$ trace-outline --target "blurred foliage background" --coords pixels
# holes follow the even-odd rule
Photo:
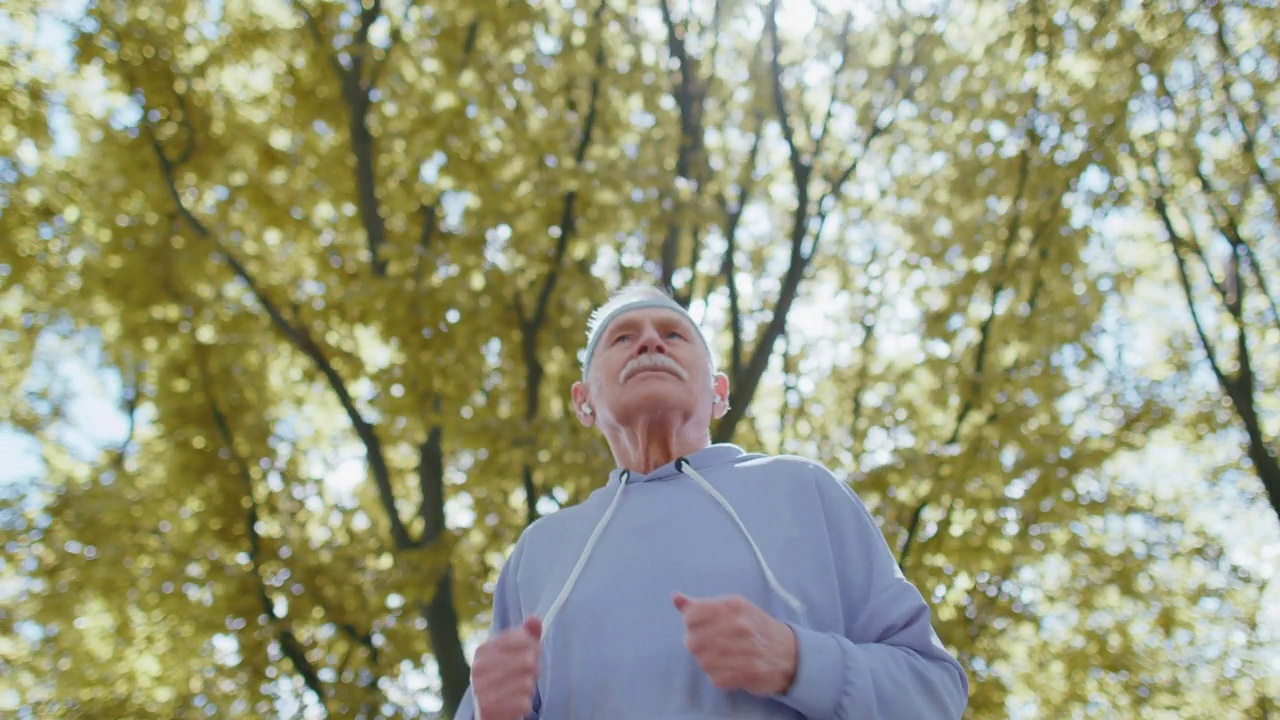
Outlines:
[[[908,575],[934,605],[940,635],[971,672],[971,718],[1268,718],[1280,715],[1280,313],[1280,17],[1272,0],[949,0],[147,0],[8,0],[0,11],[0,521],[0,712],[7,717],[431,717],[451,712],[465,687],[498,567],[525,524],[583,497],[613,465],[603,441],[574,422],[567,405],[589,310],[622,282],[648,278],[671,289],[716,335],[735,410],[713,429],[717,440],[822,459],[868,502]]]

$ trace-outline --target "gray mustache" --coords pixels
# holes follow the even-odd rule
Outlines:
[[[688,376],[686,371],[673,360],[665,355],[651,353],[637,357],[626,364],[619,376],[619,383],[624,382],[641,371],[656,368],[670,371],[682,380],[687,380]]]

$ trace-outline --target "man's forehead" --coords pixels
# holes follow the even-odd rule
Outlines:
[[[650,322],[675,323],[693,327],[692,321],[686,314],[672,309],[661,307],[642,307],[624,310],[614,317],[606,331],[618,328],[632,327]]]

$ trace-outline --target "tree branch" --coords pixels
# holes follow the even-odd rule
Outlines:
[[[765,27],[771,47],[770,62],[770,79],[775,111],[781,132],[789,150],[789,159],[796,190],[796,203],[790,235],[791,244],[789,266],[783,278],[781,291],[772,316],[741,376],[734,378],[730,409],[718,424],[714,437],[718,441],[725,441],[731,438],[755,391],[772,354],[774,344],[785,330],[787,317],[810,262],[816,256],[827,212],[820,211],[819,226],[806,252],[805,245],[810,219],[810,177],[812,166],[797,145],[782,83],[781,48],[777,25],[778,0],[771,0],[766,12]],[[878,124],[868,135],[868,145],[884,128]],[[852,173],[856,162],[835,182],[842,184]]]
[[[794,132],[791,123],[781,79],[782,71],[780,59],[781,46],[778,31],[776,14],[778,10],[779,0],[770,0],[766,15],[766,32],[769,37],[771,49],[770,60],[770,79],[775,111],[782,135],[789,151],[789,161],[796,185],[807,187],[808,181],[809,169],[796,144]]]
[[[344,67],[332,50],[324,42],[322,33],[314,17],[298,0],[294,0],[321,53],[329,57],[340,82],[342,94],[346,107],[352,154],[354,161],[354,179],[357,191],[357,205],[370,254],[371,264],[375,276],[382,277],[386,274],[387,262],[380,254],[388,239],[377,188],[376,165],[377,152],[375,140],[368,126],[368,111],[371,106],[372,76],[366,77],[365,64],[370,54],[368,36],[372,26],[381,15],[382,0],[371,0],[361,5],[360,22],[355,32],[352,45],[347,52],[351,67]]]
[[[903,545],[898,554],[898,562],[899,568],[905,570],[907,560],[916,542],[924,513],[934,499],[942,499],[927,496],[917,504],[911,514],[907,526],[907,530]],[[944,514],[944,519],[950,517],[951,512],[954,507],[956,498],[952,495],[947,502],[947,508]],[[988,425],[996,419],[998,413],[994,410],[987,414],[984,424]],[[959,424],[957,421],[953,431],[953,437],[958,436]],[[1010,364],[1011,366],[1018,361],[1016,357]]]
[[[1024,147],[1020,158],[1018,177],[1012,206],[1015,210],[1010,217],[1003,250],[995,266],[996,281],[993,286],[990,307],[979,328],[979,339],[975,352],[974,368],[963,401],[954,421],[952,430],[944,445],[958,444],[966,420],[978,404],[978,399],[983,387],[984,372],[993,325],[997,315],[999,298],[1005,287],[1010,271],[1013,247],[1021,230],[1024,215],[1023,202],[1029,182],[1031,163],[1031,148],[1035,143],[1028,142]],[[931,498],[925,497],[912,512],[908,521],[906,537],[898,559],[900,567],[904,566],[918,533],[923,514],[929,505]],[[1028,255],[1038,243],[1048,226],[1047,220],[1037,227],[1028,246]],[[997,413],[993,409],[984,422],[990,424],[995,418]],[[1009,362],[1009,368],[1015,367],[1020,353]],[[1033,287],[1033,296],[1037,291],[1038,285]]]
[[[310,359],[334,392],[366,450],[367,461],[382,504],[388,516],[392,538],[398,550],[415,546],[396,509],[389,467],[386,463],[380,440],[373,427],[358,410],[345,382],[303,325],[290,322],[262,288],[247,268],[185,205],[177,188],[172,165],[149,126],[145,126],[162,173],[167,191],[179,215],[191,231],[214,246],[214,256],[223,259],[265,310],[274,326],[289,340],[292,345]]]
[[[787,316],[796,297],[806,270],[807,258],[799,251],[805,237],[806,224],[804,205],[796,208],[791,238],[791,261],[782,283],[782,287],[771,318],[760,338],[742,375],[733,379],[729,410],[722,418],[713,435],[717,442],[725,442],[731,439],[738,423],[745,415],[746,407],[752,399],[770,359],[775,342],[785,332]],[[807,192],[801,190],[799,194],[804,201]]]
[[[711,73],[714,74],[717,63],[721,40],[725,34],[721,32],[721,24],[723,17],[722,12],[724,8],[724,3],[720,0],[715,0],[712,12],[712,20],[711,25],[708,31],[712,39],[712,44],[708,56],[707,67],[711,69]]]
[[[791,409],[791,397],[798,394],[797,378],[792,366],[794,357],[791,351],[791,335],[785,332],[780,339],[782,343],[781,358],[783,381],[782,401],[778,419],[779,423],[778,430],[779,443],[775,454],[781,454],[785,452],[786,442],[791,425],[789,421],[792,414]]]
[[[1235,224],[1230,212],[1216,201],[1217,190],[1205,175],[1196,161],[1194,172],[1204,191],[1206,205],[1217,226],[1220,235],[1235,249],[1236,242],[1231,238],[1231,234],[1223,227],[1229,223]],[[1231,287],[1232,278],[1228,277],[1222,282],[1218,281],[1206,254],[1193,236],[1187,247],[1200,261],[1211,284],[1218,293],[1225,305],[1230,306],[1235,302],[1233,296],[1238,289]]]
[[[1152,200],[1172,245],[1181,283],[1193,323],[1213,373],[1224,389],[1231,385],[1230,380],[1219,365],[1214,346],[1210,341],[1201,321],[1185,260],[1182,254],[1182,249],[1186,244],[1173,225],[1163,193],[1159,191]]]
[[[853,15],[853,11],[851,10],[845,14],[840,36],[839,62],[833,76],[831,86],[831,95],[824,113],[823,120],[815,144],[815,155],[820,156],[830,129],[830,125],[839,96],[840,79],[848,64]]]
[[[907,559],[917,537],[923,514],[930,503],[928,497],[917,504],[910,517],[907,527],[907,531],[902,548],[900,549],[897,562],[900,569],[904,568]]]
[[[784,275],[780,292],[771,318],[761,335],[741,376],[733,378],[729,410],[720,420],[713,435],[716,442],[725,442],[732,438],[738,424],[742,419],[765,371],[777,340],[785,332],[787,317],[806,272],[809,260],[815,255],[818,239],[814,238],[814,246],[808,253],[804,252],[804,241],[807,235],[809,215],[809,178],[811,167],[799,157],[799,150],[795,145],[781,84],[780,50],[776,24],[777,0],[771,0],[766,25],[772,42],[771,69],[776,111],[790,150],[791,164],[796,190],[796,203],[790,235],[790,255],[788,268]]]
[[[701,163],[695,171],[694,162],[701,159],[703,136],[702,118],[704,109],[705,93],[701,87],[696,64],[689,56],[683,40],[683,29],[677,28],[671,13],[668,0],[660,0],[659,5],[667,33],[669,53],[678,62],[679,84],[673,93],[680,115],[680,138],[675,166],[677,184],[682,179],[695,183],[694,204],[703,190]],[[661,250],[661,284],[675,297],[673,277],[676,268],[681,228],[677,219],[681,210],[686,204],[677,197],[673,203],[672,218],[669,222]]]
[[[302,4],[301,0],[291,0],[294,6],[303,17],[304,23],[317,48],[325,57],[339,79],[344,76],[345,70],[338,60],[337,56],[332,53],[332,49],[325,39],[319,23],[315,16]]]
[[[1223,93],[1225,101],[1237,111],[1245,153],[1250,158],[1255,177],[1270,199],[1274,210],[1280,211],[1280,194],[1277,190],[1275,181],[1269,178],[1262,165],[1257,151],[1256,130],[1250,130],[1243,110],[1230,92]],[[1236,77],[1244,76],[1239,67],[1239,63],[1226,37],[1227,20],[1220,4],[1210,6],[1216,25],[1216,37],[1219,49],[1223,56],[1223,77],[1227,76],[1227,65]],[[1262,99],[1255,93],[1254,98],[1255,111],[1258,127],[1270,127]]]
[[[540,394],[544,371],[539,355],[539,335],[546,322],[552,296],[559,279],[563,264],[570,242],[575,234],[577,218],[576,203],[578,195],[575,188],[564,195],[559,223],[559,234],[550,267],[544,276],[531,314],[526,314],[520,292],[516,292],[514,302],[521,333],[523,357],[526,369],[525,421],[533,421],[540,413]],[[597,122],[601,92],[601,75],[606,59],[604,42],[599,40],[594,59],[594,71],[590,86],[587,110],[574,154],[575,167],[580,167],[584,161],[593,140]],[[522,469],[522,481],[526,495],[526,516],[530,523],[538,517],[536,506],[539,494],[533,479],[533,467],[526,462]],[[599,28],[608,0],[602,0],[593,14],[593,26]]]
[[[1227,203],[1219,201],[1220,191],[1212,185],[1197,161],[1194,172],[1206,194],[1206,202],[1217,226],[1217,231],[1232,248],[1233,254],[1228,261],[1227,276],[1222,284],[1216,280],[1203,250],[1195,242],[1191,243],[1191,248],[1200,258],[1213,285],[1241,329],[1245,327],[1242,314],[1244,289],[1240,268],[1241,261],[1247,261],[1252,269],[1260,293],[1268,304],[1277,327],[1280,328],[1280,313],[1267,285],[1263,269],[1258,262],[1251,242],[1243,236],[1238,219]]]
[[[410,20],[410,13],[417,5],[417,0],[407,0],[398,25],[392,26],[389,32],[388,45],[382,58],[371,66],[369,83],[370,87],[377,87],[382,74],[390,62],[393,52],[402,44],[403,34],[403,28]]]
[[[315,695],[325,712],[326,716],[330,715],[325,688],[315,667],[306,656],[306,650],[288,625],[287,617],[278,613],[266,590],[266,584],[261,565],[261,540],[257,528],[259,517],[258,506],[247,464],[236,451],[234,438],[228,421],[213,393],[208,370],[202,352],[198,351],[200,374],[204,393],[223,446],[227,450],[241,480],[243,493],[248,502],[245,521],[249,547],[250,568],[256,581],[256,592],[263,614],[270,618],[283,654],[288,658],[306,685]]]
[[[427,546],[439,539],[447,530],[444,508],[444,455],[442,445],[442,428],[438,425],[433,425],[429,428],[426,439],[419,446],[418,474],[420,498],[419,515],[424,522],[422,545]]]
[[[957,442],[964,422],[974,408],[981,389],[992,325],[997,314],[999,297],[1005,287],[1013,247],[1021,231],[1025,211],[1023,207],[1030,176],[1032,142],[1026,142],[1020,155],[1018,173],[1012,207],[1014,211],[1010,216],[1003,248],[995,266],[994,274],[996,279],[993,285],[990,306],[979,330],[979,339],[975,354],[974,367],[962,405],[954,423],[952,432],[945,444],[951,445]],[[1036,238],[1032,238],[1031,246],[1035,246]]]
[[[743,330],[741,305],[736,276],[736,263],[737,235],[745,208],[750,203],[755,186],[754,175],[762,140],[764,115],[757,112],[753,141],[744,170],[743,176],[738,184],[739,192],[736,200],[731,203],[722,192],[720,202],[726,219],[724,232],[726,247],[720,270],[728,289],[731,335],[730,375],[734,378],[741,376],[743,357]]]
[[[445,717],[453,717],[469,685],[470,669],[459,633],[459,623],[453,596],[451,563],[446,563],[445,569],[435,587],[430,602],[420,606],[420,611],[427,624],[432,651],[436,659],[441,682]],[[420,513],[424,521],[423,546],[440,542],[447,532],[444,504],[444,456],[441,425],[432,425],[419,449],[418,471],[420,491],[422,496]]]
[[[821,209],[828,197],[834,198],[840,195],[845,184],[855,172],[865,154],[877,138],[891,127],[896,117],[881,123],[881,117],[887,109],[893,105],[910,99],[923,80],[923,76],[919,81],[908,84],[900,97],[887,99],[883,107],[870,114],[870,128],[866,134],[866,138],[861,144],[861,151],[845,164],[844,170],[833,179],[828,178],[829,188],[820,202],[821,222],[825,222],[827,211]],[[847,62],[849,29],[854,15],[850,11],[845,20],[841,48],[841,61],[833,80],[830,100],[821,132],[815,143],[815,156],[820,156],[828,135],[829,123],[838,95],[840,76]],[[896,91],[898,84],[896,77],[905,72],[906,64],[902,59],[905,42],[899,42],[895,50],[888,84]],[[861,118],[857,124],[862,125]]]
[[[1256,389],[1247,335],[1248,327],[1244,324],[1242,295],[1245,287],[1237,280],[1237,303],[1227,306],[1237,330],[1236,360],[1239,368],[1234,375],[1229,374],[1221,367],[1216,348],[1211,342],[1200,318],[1185,260],[1181,252],[1189,243],[1174,228],[1164,196],[1164,183],[1157,168],[1156,173],[1161,189],[1154,194],[1153,202],[1171,243],[1180,281],[1195,330],[1215,378],[1235,409],[1237,417],[1244,426],[1248,440],[1247,453],[1270,501],[1276,516],[1280,520],[1280,461],[1262,429],[1255,402]]]
[[[860,321],[864,338],[861,348],[858,376],[854,388],[854,394],[849,429],[851,436],[851,452],[853,459],[853,467],[856,472],[860,467],[859,458],[862,452],[862,436],[857,429],[862,419],[863,403],[863,392],[867,384],[875,342],[875,331],[880,310],[884,302],[884,292],[876,294],[876,302],[869,308],[865,310]],[[875,263],[878,257],[880,246],[878,242],[873,245],[868,264]]]
[[[1259,291],[1270,306],[1271,314],[1278,330],[1280,330],[1280,310],[1277,305],[1277,301],[1270,291],[1261,265],[1251,245],[1246,243],[1244,248],[1248,262],[1258,286]]]

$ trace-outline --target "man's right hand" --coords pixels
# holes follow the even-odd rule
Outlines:
[[[521,720],[530,714],[538,678],[542,623],[540,618],[530,617],[519,627],[510,629],[495,635],[478,648],[474,659],[471,676],[473,696],[479,720]]]

